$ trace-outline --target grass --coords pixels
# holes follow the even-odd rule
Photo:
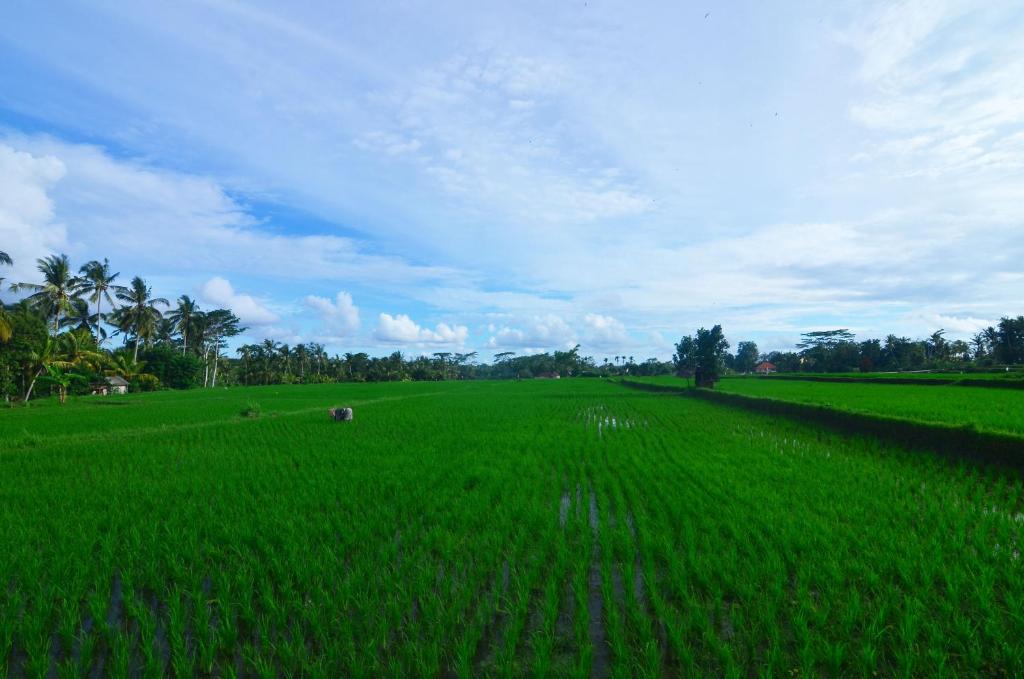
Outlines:
[[[891,372],[865,373],[859,372],[837,373],[785,373],[773,375],[772,379],[782,378],[787,379],[846,378],[861,380],[911,380],[970,381],[988,380],[999,381],[1017,381],[1024,380],[1024,371],[1017,369],[1007,371],[960,371],[912,372]]]
[[[1024,583],[1019,552],[1024,530],[1021,484],[979,469],[706,402],[629,390],[601,380],[299,386],[161,393],[74,401],[63,409],[50,405],[0,412],[0,551],[0,664],[13,674],[255,674],[263,676],[589,675],[892,674],[1018,674],[1024,670]],[[356,408],[356,421],[342,425],[328,420],[326,406],[343,402]],[[253,400],[261,405],[259,419],[239,415]]]

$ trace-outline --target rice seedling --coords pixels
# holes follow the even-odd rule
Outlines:
[[[0,586],[0,664],[9,674],[280,675],[347,676],[498,675],[612,676],[782,674],[1012,674],[1024,671],[1024,579],[1020,556],[1024,525],[1020,480],[983,467],[915,454],[865,436],[840,436],[819,428],[700,401],[632,390],[600,380],[294,386],[127,395],[121,408],[102,408],[89,401],[0,412]],[[345,425],[330,421],[323,405],[340,402],[357,406],[361,417]],[[253,401],[261,404],[261,418],[238,417]]]

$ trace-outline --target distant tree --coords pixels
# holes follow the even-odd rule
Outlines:
[[[928,338],[927,343],[928,357],[934,361],[945,361],[948,357],[948,344],[944,337],[946,331],[943,329],[936,331]]]
[[[145,362],[128,356],[127,349],[121,349],[110,358],[109,367],[106,371],[107,375],[112,376],[119,376],[129,382],[135,381],[137,377],[144,374]]]
[[[749,373],[753,371],[757,364],[759,356],[758,348],[755,342],[751,341],[741,341],[738,345],[735,361],[735,368],[738,372]]]
[[[0,303],[0,343],[5,343],[9,341],[13,335],[13,327],[12,322],[7,312],[2,303]]]
[[[854,335],[846,329],[836,329],[838,330],[818,331],[814,331],[801,334],[802,339],[796,346],[800,349],[806,349],[820,347],[830,348],[844,342],[848,342],[854,340]]]
[[[1015,364],[1024,363],[1024,315],[1015,318],[1003,317],[1000,321],[993,335],[994,355],[999,362],[1007,364]]]
[[[92,260],[81,267],[81,289],[83,294],[87,294],[89,301],[95,303],[95,336],[98,344],[102,343],[101,332],[101,325],[104,317],[101,312],[101,303],[105,298],[111,306],[115,305],[112,293],[116,294],[125,291],[124,286],[116,285],[115,281],[120,274],[116,272],[111,272],[108,260],[104,258],[103,262]]]
[[[116,293],[117,298],[127,304],[115,312],[116,323],[121,330],[132,335],[134,339],[134,349],[133,360],[137,362],[140,343],[143,339],[151,338],[156,330],[156,323],[162,316],[161,312],[155,306],[159,305],[168,306],[169,302],[165,298],[153,298],[151,289],[141,277],[137,276],[132,279],[130,286]]]
[[[713,388],[714,384],[721,376],[724,371],[725,356],[730,345],[724,337],[721,325],[715,325],[712,329],[698,328],[695,340],[695,349],[697,364],[695,372],[697,387]]]
[[[698,364],[696,342],[692,336],[684,336],[675,346],[676,351],[673,356],[673,362],[677,376],[686,378],[688,381],[694,374]]]
[[[859,342],[860,362],[859,368],[862,373],[871,372],[882,364],[882,349],[880,340],[876,339]]]
[[[52,384],[56,386],[58,390],[58,398],[61,405],[65,404],[68,390],[71,385],[77,381],[86,381],[86,377],[80,374],[66,371],[54,364],[44,366],[44,372],[38,376],[38,381]]]
[[[189,336],[194,317],[199,310],[196,302],[186,295],[182,295],[177,301],[177,306],[169,313],[167,317],[175,326],[175,328],[182,338],[182,354],[186,353],[188,345]]]
[[[26,390],[23,396],[25,403],[30,400],[38,379],[51,368],[66,370],[75,366],[61,354],[61,348],[57,339],[46,335],[35,348],[29,351],[26,357],[26,372],[28,376]]]
[[[0,265],[5,265],[9,266],[13,265],[13,261],[9,255],[5,252],[0,251]],[[2,317],[2,304],[0,304],[0,324],[4,323],[3,322]],[[5,278],[0,277],[0,284],[2,284]]]
[[[581,370],[582,360],[579,353],[580,349],[580,345],[576,344],[573,348],[567,351],[555,351],[552,357],[554,364],[551,369],[545,370],[542,372],[555,372],[561,375],[568,376],[578,375]]]
[[[245,328],[240,326],[240,319],[227,309],[215,309],[205,314],[205,322],[204,333],[208,343],[208,350],[205,354],[213,353],[213,368],[210,386],[215,387],[218,373],[218,368],[220,361],[220,351],[224,346],[225,340],[244,332]],[[281,350],[286,362],[286,372],[290,373],[287,361],[290,356],[287,345],[282,345]]]
[[[72,309],[73,301],[80,296],[82,281],[73,275],[68,257],[64,254],[51,256],[37,260],[37,267],[43,278],[43,283],[39,284],[23,282],[12,285],[11,290],[15,292],[28,291],[33,293],[27,299],[30,305],[48,318],[52,317],[52,332],[55,336],[59,329],[62,316]]]
[[[93,334],[93,321],[94,317],[86,300],[82,298],[76,298],[72,300],[70,308],[65,316],[63,316],[60,323],[61,329],[81,329]]]
[[[950,343],[949,344],[949,358],[957,363],[962,363],[970,360],[970,345],[964,340],[957,339]]]
[[[7,342],[11,337],[13,332],[11,322],[2,303],[0,303],[0,342]],[[0,264],[11,266],[14,263],[6,252],[0,251]],[[0,276],[0,284],[4,279]]]
[[[858,369],[860,361],[859,348],[854,342],[854,335],[847,329],[815,331],[802,334],[802,339],[797,345],[804,360],[802,364],[802,368],[825,372],[840,372]]]
[[[145,365],[147,373],[154,375],[165,386],[176,389],[187,389],[197,385],[204,365],[202,360],[193,354],[182,354],[175,348],[167,344],[159,344],[143,352],[140,362]]]

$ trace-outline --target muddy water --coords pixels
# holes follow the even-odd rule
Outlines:
[[[594,543],[588,582],[588,632],[593,651],[591,677],[599,679],[610,676],[610,656],[603,621],[603,599],[601,569],[600,524],[600,515],[595,494],[591,488],[589,492],[589,523],[592,533]]]

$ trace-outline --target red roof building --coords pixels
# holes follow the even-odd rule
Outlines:
[[[764,361],[755,366],[754,371],[755,373],[764,375],[774,373],[776,372],[776,366],[768,361]]]

